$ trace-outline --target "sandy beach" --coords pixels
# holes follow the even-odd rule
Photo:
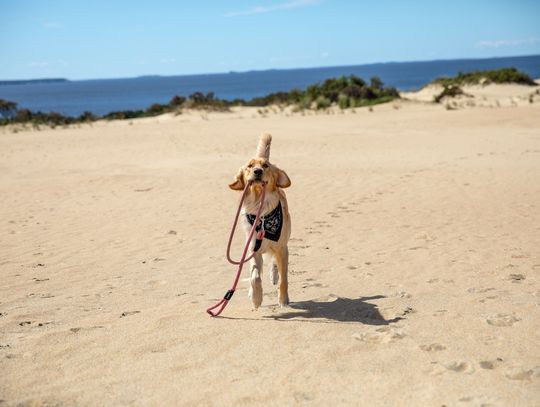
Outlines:
[[[356,110],[296,113],[274,109],[239,108],[230,113],[189,113],[42,130],[0,128],[0,406],[112,405],[165,406],[331,406],[540,406],[540,97],[532,87],[482,87],[471,105],[469,96],[452,106],[430,103],[433,95],[408,95],[411,99]],[[253,155],[260,132],[273,133],[271,160],[289,173],[293,185],[287,191],[293,227],[290,245],[290,308],[278,308],[276,288],[264,273],[264,306],[255,312],[247,295],[248,284],[244,279],[223,316],[212,320],[204,311],[229,289],[235,269],[224,260],[228,233],[240,194],[227,187],[240,165]],[[234,245],[238,254],[242,242],[240,237]]]

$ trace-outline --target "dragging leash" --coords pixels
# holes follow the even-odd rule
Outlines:
[[[265,195],[266,183],[262,183],[262,189],[260,201],[255,220],[249,234],[240,260],[236,261],[231,258],[230,253],[233,238],[240,214],[243,202],[252,183],[253,182],[248,182],[243,192],[233,224],[227,247],[227,260],[234,265],[238,265],[238,269],[234,280],[231,289],[229,289],[220,301],[205,311],[213,317],[220,315],[232,297],[234,293],[240,277],[243,265],[253,257],[259,248],[263,238],[264,238],[264,229],[263,226],[257,234],[255,246],[252,254],[246,258],[248,250],[260,219],[261,214],[264,202]]]

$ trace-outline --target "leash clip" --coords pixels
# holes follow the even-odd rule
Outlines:
[[[236,290],[229,289],[231,290],[228,290],[224,296],[224,300],[225,300],[229,301],[232,297],[235,291]]]

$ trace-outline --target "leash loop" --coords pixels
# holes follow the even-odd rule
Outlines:
[[[264,236],[264,228],[260,241],[259,238],[260,231],[257,235],[257,238],[253,252],[250,256],[246,258],[247,252],[256,231],[257,224],[259,223],[260,217],[264,203],[266,183],[262,183],[262,189],[260,203],[256,215],[255,221],[252,226],[247,240],[242,253],[241,259],[238,261],[233,260],[230,255],[230,251],[234,234],[238,221],[243,202],[252,183],[253,182],[248,182],[245,187],[238,208],[230,235],[227,247],[227,260],[234,265],[238,265],[236,276],[233,282],[232,288],[227,291],[222,299],[213,306],[207,309],[207,313],[213,317],[220,315],[234,294],[244,264],[252,258],[260,247],[260,245]]]

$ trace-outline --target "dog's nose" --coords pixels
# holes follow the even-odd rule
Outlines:
[[[255,168],[253,171],[256,176],[262,176],[263,172],[264,171],[260,168]]]

